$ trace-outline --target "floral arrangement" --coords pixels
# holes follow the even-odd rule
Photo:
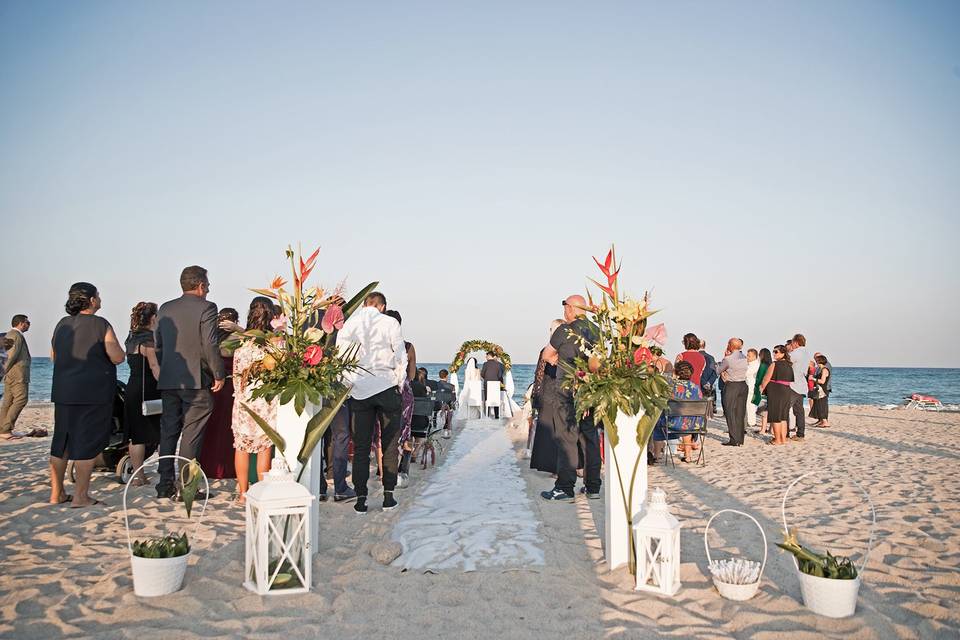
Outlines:
[[[485,352],[491,352],[503,363],[505,370],[511,369],[511,358],[500,345],[484,340],[467,340],[461,346],[454,358],[450,366],[450,371],[456,373],[463,366],[466,356],[471,353],[480,351]]]
[[[799,543],[797,530],[793,528],[785,536],[784,543],[776,543],[778,547],[791,553],[795,556],[799,570],[803,573],[818,577],[834,579],[851,580],[856,579],[858,573],[856,568],[852,563],[849,558],[841,556],[834,556],[828,551],[824,554],[820,554],[804,547]]]
[[[613,449],[613,460],[624,501],[627,523],[632,527],[631,509],[635,479],[640,465],[646,462],[645,449],[654,427],[672,395],[672,384],[656,369],[657,358],[650,349],[656,344],[665,344],[667,331],[662,323],[648,328],[648,318],[656,312],[650,309],[650,295],[646,292],[641,300],[620,296],[618,277],[621,266],[616,259],[615,249],[611,247],[603,262],[593,258],[604,277],[605,284],[590,278],[603,294],[598,303],[587,291],[586,321],[592,325],[593,341],[578,338],[582,355],[571,364],[561,363],[566,373],[565,384],[574,394],[577,416],[591,412],[602,425],[612,447],[616,447],[621,437],[634,437],[640,449],[637,459],[623,462],[632,466],[628,487],[624,487],[620,461]],[[616,423],[617,411],[634,416],[644,412],[638,423],[636,433],[619,434]],[[633,536],[630,535],[630,571],[635,574],[635,557],[633,553]]]
[[[255,293],[268,297],[279,305],[281,314],[271,322],[272,331],[251,330],[237,333],[225,344],[225,348],[235,348],[244,341],[252,341],[265,351],[265,356],[244,373],[245,381],[256,385],[250,396],[284,404],[292,401],[298,415],[302,414],[308,401],[316,405],[325,400],[323,408],[309,421],[298,458],[304,464],[349,393],[349,388],[342,382],[344,374],[357,369],[356,347],[342,353],[335,344],[334,333],[342,327],[345,320],[362,302],[365,296],[377,286],[377,282],[371,283],[345,304],[339,287],[329,295],[323,288],[306,286],[319,254],[319,248],[306,259],[288,247],[286,253],[292,272],[292,288],[286,289],[287,281],[277,275],[267,288],[250,289]],[[241,404],[281,451],[285,451],[286,443],[278,433],[246,404]]]

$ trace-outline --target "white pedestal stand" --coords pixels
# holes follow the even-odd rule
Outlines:
[[[292,401],[278,406],[276,430],[283,438],[286,444],[285,459],[295,478],[299,474],[302,466],[296,458],[302,444],[308,421],[320,410],[321,406],[308,402],[302,414],[298,416]],[[319,547],[319,503],[318,498],[322,468],[322,446],[317,445],[307,463],[307,468],[300,481],[314,497],[310,510],[310,546],[312,553],[316,553]]]
[[[640,414],[631,416],[618,411],[616,422],[619,441],[615,451],[621,477],[619,481],[617,476],[618,468],[614,461],[614,450],[608,437],[604,437],[604,474],[603,481],[605,506],[604,548],[609,572],[628,562],[630,539],[632,532],[625,515],[623,491],[629,494],[630,479],[636,459],[640,456],[634,487],[631,509],[633,522],[637,522],[642,516],[647,492],[647,463],[645,451],[641,451],[636,441],[637,426],[643,414],[642,409]]]

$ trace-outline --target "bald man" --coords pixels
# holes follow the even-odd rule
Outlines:
[[[748,389],[746,379],[749,362],[742,351],[743,341],[738,338],[731,338],[727,344],[726,354],[718,368],[718,372],[724,383],[724,388],[721,399],[724,416],[728,427],[729,441],[721,443],[725,446],[743,446],[744,438]]]
[[[598,430],[591,416],[581,419],[576,415],[572,392],[563,388],[561,402],[558,408],[554,430],[558,451],[556,484],[552,490],[542,492],[541,497],[547,501],[570,502],[575,499],[575,487],[579,454],[581,449],[584,459],[584,487],[588,499],[600,498],[601,478],[601,461]],[[582,296],[574,295],[562,301],[564,324],[559,326],[551,336],[550,345],[544,349],[544,359],[548,361],[555,357],[561,364],[573,365],[575,358],[582,355],[580,348],[581,339],[592,345],[597,339],[594,328],[585,318],[586,301]]]

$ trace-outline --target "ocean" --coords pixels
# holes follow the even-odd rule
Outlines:
[[[831,404],[881,405],[899,403],[913,392],[935,396],[945,403],[955,404],[960,403],[960,368],[891,368],[835,367]],[[30,402],[49,402],[51,397],[52,365],[50,358],[33,358],[30,391]],[[514,364],[512,370],[515,383],[515,399],[519,404],[527,387],[532,381],[535,365],[525,364]],[[436,379],[440,369],[449,367],[448,363],[419,363],[428,370],[430,379]],[[118,378],[126,381],[129,374],[126,364],[118,365]]]

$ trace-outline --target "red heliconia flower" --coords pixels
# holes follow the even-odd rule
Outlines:
[[[273,289],[279,289],[285,285],[286,281],[281,278],[280,276],[276,276],[271,283],[270,288]]]
[[[320,250],[319,246],[305,262],[301,256],[300,261],[300,275],[299,279],[301,284],[306,282],[310,274],[313,269]]]
[[[610,270],[613,258],[613,250],[611,249],[608,253],[603,264],[602,265],[596,257],[593,258],[598,266],[605,275],[609,275]]]
[[[320,363],[323,357],[323,349],[317,345],[311,345],[304,351],[303,361],[306,366],[315,366]]]
[[[335,330],[342,329],[344,322],[344,315],[340,306],[336,305],[332,305],[327,308],[321,321],[321,328],[325,333],[330,334]]]
[[[648,347],[640,347],[633,353],[633,361],[636,365],[653,363],[657,359]]]

